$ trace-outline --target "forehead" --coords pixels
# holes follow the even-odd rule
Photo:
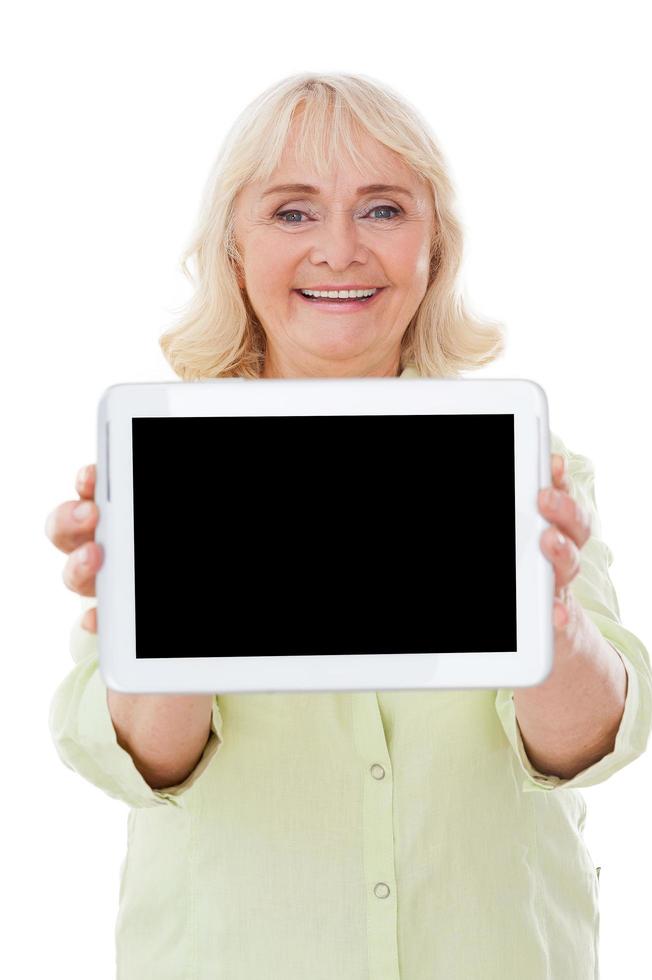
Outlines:
[[[399,154],[391,150],[365,131],[356,129],[353,139],[345,133],[330,145],[333,152],[333,158],[330,162],[331,166],[318,167],[322,179],[338,171],[351,174],[352,178],[359,182],[364,182],[358,178],[370,178],[370,171],[374,170],[374,175],[387,180],[398,176],[405,177],[412,172]],[[291,127],[275,175],[288,170],[303,171],[314,166],[314,155],[302,150],[295,127]]]
[[[330,163],[314,153],[314,149],[302,148],[296,122],[291,127],[277,165],[268,177],[257,175],[243,188],[242,194],[250,200],[260,200],[266,190],[279,184],[301,183],[316,186],[325,193],[338,192],[353,193],[359,185],[380,184],[400,184],[416,194],[423,193],[426,187],[426,181],[413,171],[400,155],[387,147],[362,129],[356,132],[354,148],[345,137],[330,145],[334,156]]]

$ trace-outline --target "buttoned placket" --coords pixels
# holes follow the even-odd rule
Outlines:
[[[400,980],[397,941],[397,896],[395,870],[393,808],[393,774],[379,704],[376,691],[351,692],[354,736],[361,766],[363,788],[362,819],[364,870],[366,898],[369,980]]]

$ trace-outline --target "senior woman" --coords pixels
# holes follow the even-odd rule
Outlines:
[[[105,689],[98,668],[94,579],[104,557],[95,541],[94,466],[86,467],[76,487],[86,509],[75,524],[75,501],[64,502],[49,516],[48,535],[69,557],[62,577],[88,607],[71,632],[74,666],[55,692],[49,721],[57,749],[65,764],[130,807],[116,931],[118,972],[122,980],[197,978],[216,980],[436,980],[587,980],[597,975],[598,874],[582,836],[586,807],[579,788],[601,782],[645,751],[652,714],[652,679],[647,649],[622,623],[608,569],[612,555],[600,536],[591,463],[553,435],[553,493],[542,492],[537,505],[550,523],[539,544],[555,569],[555,660],[547,681],[528,689],[227,694],[188,696],[125,695]],[[503,349],[500,325],[472,318],[456,293],[462,238],[444,162],[423,118],[397,94],[366,76],[300,74],[283,80],[262,94],[242,115],[229,135],[207,186],[196,235],[183,258],[197,261],[196,290],[180,323],[161,338],[162,350],[182,380],[230,377],[455,377],[490,362]],[[424,516],[403,501],[385,532],[414,536]],[[265,547],[264,477],[253,542],[244,548]],[[213,617],[219,646],[220,596],[213,611],[198,607],[195,615]],[[212,507],[196,473],[198,507]],[[249,582],[254,617],[256,593],[265,583]],[[447,480],[456,478],[426,445]]]

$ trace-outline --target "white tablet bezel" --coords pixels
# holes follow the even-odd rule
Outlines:
[[[97,576],[98,634],[101,673],[108,688],[128,693],[183,693],[520,687],[544,681],[552,666],[554,635],[552,620],[554,569],[540,549],[540,535],[549,524],[538,511],[538,489],[551,483],[550,440],[547,399],[538,383],[524,379],[417,379],[378,378],[342,379],[217,379],[208,381],[118,384],[107,388],[98,406],[98,445],[96,494],[99,516],[95,539],[104,549],[104,562]],[[395,414],[513,414],[515,423],[517,651],[473,653],[402,653],[392,654],[168,658],[135,658],[132,460],[132,417]]]

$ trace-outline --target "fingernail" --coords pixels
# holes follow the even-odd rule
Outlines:
[[[76,506],[73,511],[73,516],[75,520],[81,522],[87,519],[91,515],[92,509],[92,505],[89,501],[85,501]]]
[[[84,485],[88,479],[89,473],[89,469],[88,465],[81,468],[78,474],[77,481],[79,485]]]
[[[562,549],[565,543],[565,539],[563,535],[556,531],[555,533],[553,541],[553,546],[556,551],[558,551]]]
[[[90,549],[86,546],[79,550],[78,561],[78,565],[88,565],[90,562]]]

